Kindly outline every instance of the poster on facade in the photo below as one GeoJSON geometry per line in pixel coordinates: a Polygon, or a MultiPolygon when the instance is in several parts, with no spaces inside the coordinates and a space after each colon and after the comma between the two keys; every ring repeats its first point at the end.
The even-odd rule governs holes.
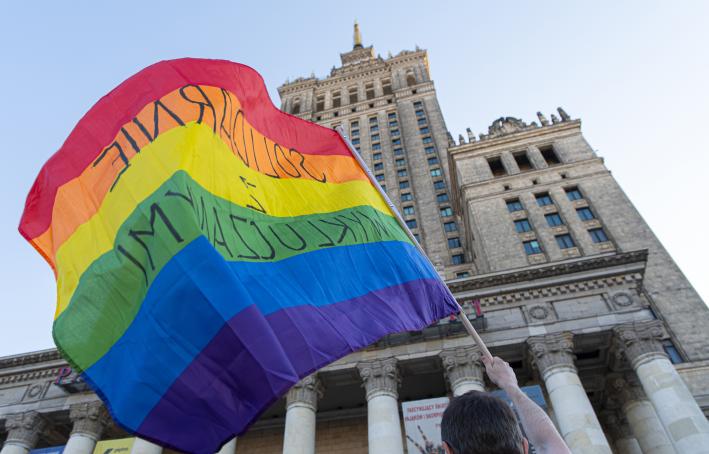
{"type": "Polygon", "coordinates": [[[441,437],[441,422],[443,413],[448,405],[449,401],[447,397],[436,398],[405,402],[402,403],[402,407],[407,444],[407,450],[409,454],[444,454],[441,437]]]}
{"type": "Polygon", "coordinates": [[[93,454],[129,454],[136,438],[134,437],[120,439],[108,440],[99,441],[96,445],[93,454]]]}
{"type": "Polygon", "coordinates": [[[57,446],[44,448],[34,449],[29,451],[29,454],[62,454],[65,448],[65,445],[60,445],[62,446],[57,446]]]}

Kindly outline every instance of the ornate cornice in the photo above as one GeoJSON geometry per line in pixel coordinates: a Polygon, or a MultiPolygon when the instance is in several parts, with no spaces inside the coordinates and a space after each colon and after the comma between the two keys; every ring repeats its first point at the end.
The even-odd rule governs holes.
{"type": "Polygon", "coordinates": [[[470,346],[466,347],[459,347],[451,349],[444,349],[439,355],[442,361],[446,376],[453,391],[462,381],[474,381],[478,383],[482,386],[484,385],[483,370],[483,365],[481,359],[481,353],[479,347],[475,346],[470,346]]]}
{"type": "Polygon", "coordinates": [[[316,411],[318,399],[322,397],[324,390],[321,382],[315,373],[305,377],[293,386],[287,393],[287,408],[294,406],[303,406],[316,411]]]}
{"type": "Polygon", "coordinates": [[[400,382],[396,358],[387,358],[379,360],[364,361],[357,364],[358,369],[366,391],[366,396],[367,400],[380,395],[387,395],[398,400],[398,389],[400,382]]]}
{"type": "Polygon", "coordinates": [[[96,401],[92,402],[85,402],[71,405],[69,415],[70,419],[73,423],[72,434],[82,434],[94,440],[99,440],[105,428],[111,423],[112,419],[101,401],[96,401]]]}
{"type": "Polygon", "coordinates": [[[61,360],[62,358],[57,349],[50,349],[52,350],[47,350],[18,355],[14,355],[9,357],[0,358],[0,369],[13,368],[33,364],[41,363],[54,360],[61,360]]]}
{"type": "Polygon", "coordinates": [[[614,341],[617,353],[624,355],[633,368],[635,369],[644,363],[659,358],[668,358],[662,346],[662,340],[666,335],[664,327],[662,322],[658,320],[650,320],[648,321],[634,322],[613,327],[614,341]]]}
{"type": "Polygon", "coordinates": [[[18,445],[31,450],[36,444],[40,433],[47,427],[48,423],[44,416],[34,410],[28,412],[8,415],[4,425],[8,433],[5,444],[18,445]]]}
{"type": "Polygon", "coordinates": [[[578,260],[555,263],[549,265],[523,269],[511,272],[473,277],[463,280],[452,281],[447,283],[452,292],[461,292],[482,289],[558,276],[639,262],[646,262],[648,253],[647,249],[628,252],[612,254],[578,260]]]}
{"type": "Polygon", "coordinates": [[[532,358],[534,364],[542,375],[544,379],[556,372],[563,370],[577,371],[574,364],[573,343],[573,335],[570,331],[560,333],[529,337],[527,341],[532,358]]]}

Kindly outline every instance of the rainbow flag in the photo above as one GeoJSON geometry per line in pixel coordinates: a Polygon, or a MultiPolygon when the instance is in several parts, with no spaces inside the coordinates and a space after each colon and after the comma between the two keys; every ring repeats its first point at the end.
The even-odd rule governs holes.
{"type": "Polygon", "coordinates": [[[169,447],[188,452],[212,453],[233,436],[244,433],[260,414],[305,375],[392,332],[422,328],[457,311],[457,305],[425,257],[409,239],[375,186],[338,133],[283,113],[272,105],[260,75],[249,67],[227,61],[184,59],[156,63],[130,78],[100,100],[79,122],[59,151],[44,165],[29,193],[19,231],[44,256],[56,273],[58,299],[52,334],[60,351],[104,400],[116,422],[135,434],[169,447]]]}

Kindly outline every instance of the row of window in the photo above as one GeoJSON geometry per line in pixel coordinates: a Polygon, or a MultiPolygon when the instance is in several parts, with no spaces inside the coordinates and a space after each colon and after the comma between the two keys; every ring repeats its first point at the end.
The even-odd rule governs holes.
{"type": "MultiPolygon", "coordinates": [[[[564,221],[558,213],[549,213],[544,216],[549,227],[555,227],[564,225],[564,221]]],[[[528,232],[532,230],[531,224],[527,218],[514,221],[515,228],[518,233],[528,232]]],[[[576,210],[577,214],[582,221],[586,221],[595,219],[593,212],[587,207],[583,207],[576,210]]]]}
{"type": "MultiPolygon", "coordinates": [[[[559,249],[567,249],[577,247],[571,235],[567,233],[566,234],[555,235],[555,240],[559,249]]],[[[603,228],[596,228],[592,229],[589,229],[588,232],[594,243],[601,243],[609,241],[609,240],[603,228]]],[[[540,244],[538,240],[523,241],[524,249],[527,255],[538,254],[543,252],[540,244]]]]}
{"type": "MultiPolygon", "coordinates": [[[[536,169],[529,158],[527,151],[519,151],[521,152],[511,153],[521,173],[536,169]]],[[[494,177],[507,176],[509,173],[500,156],[495,156],[487,159],[488,165],[494,177]]],[[[548,145],[539,148],[542,156],[548,166],[553,166],[561,164],[561,162],[552,145],[548,145]]]]}
{"type": "MultiPolygon", "coordinates": [[[[547,206],[555,204],[548,192],[534,194],[537,204],[540,206],[547,206]]],[[[564,189],[568,199],[571,201],[579,200],[583,199],[583,196],[577,187],[569,187],[564,189]]],[[[515,198],[516,199],[510,199],[506,201],[507,207],[509,212],[522,211],[524,208],[519,199],[515,198]]],[[[589,219],[593,219],[592,213],[591,215],[589,219]]]]}

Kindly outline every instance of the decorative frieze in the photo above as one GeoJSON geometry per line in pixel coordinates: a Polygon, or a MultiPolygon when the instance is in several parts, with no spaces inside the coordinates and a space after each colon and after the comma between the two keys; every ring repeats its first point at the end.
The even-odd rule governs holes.
{"type": "Polygon", "coordinates": [[[72,434],[82,434],[94,440],[99,440],[104,430],[112,421],[110,416],[102,402],[97,401],[91,402],[84,402],[72,405],[71,404],[69,416],[73,423],[72,434]]]}
{"type": "Polygon", "coordinates": [[[36,444],[40,433],[47,427],[48,423],[44,416],[34,410],[28,412],[8,415],[5,424],[5,428],[8,433],[5,443],[19,445],[27,449],[32,449],[36,444]]]}
{"type": "Polygon", "coordinates": [[[614,326],[613,330],[615,343],[618,352],[625,356],[629,363],[635,368],[647,361],[657,358],[659,356],[666,357],[661,341],[665,335],[664,327],[661,321],[656,320],[643,321],[614,326]]]}
{"type": "Polygon", "coordinates": [[[535,336],[528,338],[527,343],[534,363],[539,371],[545,379],[555,371],[564,369],[576,371],[574,364],[573,343],[573,335],[569,332],[564,332],[560,333],[539,336],[535,336]]]}
{"type": "Polygon", "coordinates": [[[460,383],[466,381],[473,381],[482,384],[484,383],[483,372],[484,367],[481,360],[482,355],[478,346],[469,346],[442,350],[440,354],[446,376],[452,389],[455,390],[460,383]]]}
{"type": "Polygon", "coordinates": [[[294,405],[307,406],[316,412],[318,399],[319,399],[323,396],[324,390],[321,382],[315,373],[305,377],[293,386],[287,393],[287,407],[294,405]]]}
{"type": "Polygon", "coordinates": [[[400,382],[396,358],[386,358],[386,359],[366,361],[358,363],[357,366],[365,388],[367,401],[378,395],[388,395],[398,400],[398,389],[400,382]]]}

